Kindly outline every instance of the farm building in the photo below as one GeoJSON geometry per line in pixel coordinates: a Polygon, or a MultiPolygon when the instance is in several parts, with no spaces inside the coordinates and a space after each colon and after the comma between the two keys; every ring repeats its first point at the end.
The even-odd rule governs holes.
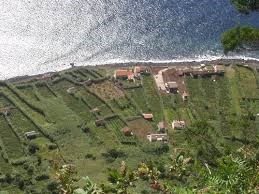
{"type": "Polygon", "coordinates": [[[5,115],[6,116],[10,114],[11,108],[12,107],[3,107],[5,108],[0,108],[0,114],[5,115]]]}
{"type": "Polygon", "coordinates": [[[132,136],[133,134],[132,130],[128,127],[125,127],[121,129],[121,132],[126,136],[132,136]]]}
{"type": "Polygon", "coordinates": [[[152,121],[153,119],[153,114],[151,113],[143,113],[142,115],[145,120],[152,121]]]}
{"type": "Polygon", "coordinates": [[[32,131],[24,133],[24,136],[28,139],[34,139],[39,136],[39,133],[35,131],[32,131]]]}
{"type": "Polygon", "coordinates": [[[76,92],[76,88],[75,87],[71,87],[67,89],[67,93],[70,94],[74,94],[76,92]]]}
{"type": "Polygon", "coordinates": [[[51,78],[52,76],[52,74],[51,73],[47,73],[45,74],[44,74],[36,78],[38,80],[47,80],[51,78]]]}
{"type": "Polygon", "coordinates": [[[225,71],[225,69],[223,65],[214,65],[213,67],[215,72],[220,73],[224,73],[225,71]]]}
{"type": "Polygon", "coordinates": [[[95,125],[98,127],[101,126],[105,126],[105,120],[101,119],[99,119],[95,121],[95,125]]]}
{"type": "Polygon", "coordinates": [[[169,141],[167,140],[169,139],[167,134],[165,133],[163,134],[151,134],[147,135],[147,139],[151,142],[160,141],[165,142],[169,141]]]}
{"type": "Polygon", "coordinates": [[[97,108],[93,108],[90,112],[95,113],[99,113],[100,111],[100,109],[96,107],[97,108]]]}
{"type": "Polygon", "coordinates": [[[178,89],[178,84],[175,82],[167,82],[166,85],[167,90],[172,93],[177,93],[178,89]]]}
{"type": "Polygon", "coordinates": [[[115,71],[114,76],[115,79],[133,79],[131,78],[135,76],[134,75],[132,71],[131,70],[123,69],[119,69],[115,71]]]}
{"type": "Polygon", "coordinates": [[[165,122],[161,121],[163,122],[159,122],[157,125],[159,133],[160,132],[164,133],[166,131],[166,127],[165,122]]]}
{"type": "Polygon", "coordinates": [[[136,76],[140,76],[140,74],[145,73],[147,73],[147,68],[143,66],[135,66],[134,69],[134,75],[136,76]]]}
{"type": "Polygon", "coordinates": [[[185,121],[174,120],[172,123],[172,128],[175,129],[181,129],[185,128],[186,124],[185,121]]]}
{"type": "Polygon", "coordinates": [[[185,90],[184,93],[183,92],[182,97],[183,101],[187,101],[189,97],[189,95],[185,90]]]}

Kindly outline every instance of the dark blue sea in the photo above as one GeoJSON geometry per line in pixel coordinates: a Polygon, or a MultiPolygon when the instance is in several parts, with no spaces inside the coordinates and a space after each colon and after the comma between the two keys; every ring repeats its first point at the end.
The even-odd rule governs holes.
{"type": "Polygon", "coordinates": [[[228,56],[224,56],[220,42],[221,33],[230,28],[240,24],[247,24],[259,27],[259,13],[255,12],[248,15],[240,15],[230,3],[230,0],[29,0],[0,0],[0,79],[27,74],[35,74],[43,72],[67,68],[70,61],[80,65],[130,61],[169,61],[211,59],[220,57],[259,58],[258,52],[232,53],[228,56]]]}

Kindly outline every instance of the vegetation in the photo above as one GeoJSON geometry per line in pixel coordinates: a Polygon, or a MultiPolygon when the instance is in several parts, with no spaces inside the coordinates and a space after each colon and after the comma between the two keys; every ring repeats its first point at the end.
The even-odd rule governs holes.
{"type": "Polygon", "coordinates": [[[0,112],[0,191],[11,193],[69,193],[73,194],[94,193],[203,193],[257,193],[259,188],[258,151],[259,140],[258,135],[259,119],[258,115],[259,106],[258,73],[252,68],[239,65],[225,67],[227,73],[223,76],[193,78],[186,76],[185,81],[190,98],[185,103],[179,94],[163,94],[158,91],[154,81],[152,75],[142,75],[137,87],[132,83],[122,83],[128,87],[121,87],[118,82],[107,78],[103,70],[92,70],[85,68],[76,68],[58,73],[52,78],[45,80],[32,79],[15,82],[1,82],[0,89],[0,109],[10,107],[9,113],[0,112]],[[167,123],[168,143],[154,142],[147,142],[146,134],[157,133],[157,123],[163,120],[167,123]],[[171,126],[172,120],[185,120],[188,125],[184,130],[173,130],[171,126]],[[154,117],[153,121],[146,121],[140,113],[152,113],[154,117]],[[25,132],[35,131],[39,136],[31,139],[25,137],[25,132]],[[128,127],[133,131],[133,136],[126,136],[122,131],[123,127],[128,127]]]}
{"type": "MultiPolygon", "coordinates": [[[[258,51],[259,43],[259,29],[255,27],[249,26],[238,26],[228,30],[222,34],[221,40],[224,50],[225,54],[231,51],[236,51],[242,49],[242,50],[246,49],[251,50],[251,49],[255,50],[256,48],[258,51]]],[[[237,9],[239,12],[247,14],[251,11],[255,11],[259,9],[259,1],[257,0],[231,0],[231,1],[237,9]]]]}
{"type": "Polygon", "coordinates": [[[223,33],[222,37],[222,41],[221,39],[224,48],[224,52],[227,53],[230,51],[233,51],[237,49],[247,49],[258,48],[259,44],[259,29],[248,26],[238,26],[236,27],[231,29],[223,33]]]}
{"type": "Polygon", "coordinates": [[[232,0],[230,1],[234,4],[238,11],[241,11],[239,12],[247,14],[251,11],[254,11],[259,9],[259,1],[257,0],[232,0]]]}

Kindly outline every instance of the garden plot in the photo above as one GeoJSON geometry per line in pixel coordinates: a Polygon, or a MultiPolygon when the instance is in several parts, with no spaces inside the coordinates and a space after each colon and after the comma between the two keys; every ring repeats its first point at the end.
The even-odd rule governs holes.
{"type": "Polygon", "coordinates": [[[77,77],[77,79],[82,81],[86,81],[90,79],[89,76],[86,75],[79,70],[76,70],[70,73],[77,77]]]}
{"type": "Polygon", "coordinates": [[[239,91],[241,92],[242,96],[243,97],[247,97],[251,98],[255,97],[259,97],[257,88],[256,79],[255,75],[254,74],[253,70],[250,69],[246,67],[236,67],[235,69],[237,73],[237,77],[238,81],[239,91]]]}
{"type": "Polygon", "coordinates": [[[83,74],[91,79],[98,79],[100,77],[99,74],[98,74],[94,71],[84,68],[80,69],[80,70],[83,74]]]}
{"type": "MultiPolygon", "coordinates": [[[[69,94],[67,91],[68,88],[58,88],[58,92],[59,96],[61,96],[63,100],[68,107],[85,121],[87,122],[95,118],[93,114],[90,112],[91,108],[91,107],[88,106],[80,97],[76,97],[76,94],[69,94]]],[[[74,89],[77,90],[77,89],[78,88],[74,89]]]]}
{"type": "Polygon", "coordinates": [[[145,98],[144,91],[142,87],[138,87],[140,88],[128,89],[126,91],[135,102],[137,105],[141,110],[141,111],[145,113],[150,112],[150,106],[146,100],[145,98]]]}
{"type": "Polygon", "coordinates": [[[157,88],[152,77],[153,76],[144,76],[143,78],[143,82],[144,92],[145,98],[144,98],[148,103],[150,107],[149,107],[151,112],[152,112],[154,116],[154,120],[157,122],[159,122],[163,120],[163,113],[161,101],[157,88]]]}
{"type": "Polygon", "coordinates": [[[92,109],[97,108],[99,109],[99,115],[103,116],[107,116],[108,115],[113,114],[113,112],[103,100],[98,97],[98,96],[91,93],[86,90],[88,89],[83,88],[82,89],[78,91],[77,95],[82,97],[83,101],[92,109]]]}
{"type": "Polygon", "coordinates": [[[21,85],[16,87],[25,95],[29,97],[27,98],[31,98],[30,99],[35,101],[39,101],[38,97],[37,97],[33,88],[31,85],[26,85],[28,86],[24,85],[24,86],[21,85]]]}
{"type": "Polygon", "coordinates": [[[125,123],[118,117],[113,117],[106,121],[107,123],[107,125],[105,125],[109,128],[108,129],[112,130],[117,137],[121,143],[125,143],[134,144],[136,143],[136,138],[134,136],[128,137],[125,136],[121,131],[122,128],[127,126],[126,123],[125,123]]]}
{"type": "Polygon", "coordinates": [[[137,114],[137,112],[133,105],[131,103],[129,99],[125,98],[121,98],[117,99],[114,99],[110,101],[111,105],[116,111],[117,112],[121,114],[125,117],[129,117],[136,116],[137,114]]]}
{"type": "Polygon", "coordinates": [[[4,160],[4,159],[0,154],[0,172],[4,174],[9,173],[13,172],[12,171],[12,167],[11,164],[10,164],[4,160]]]}
{"type": "Polygon", "coordinates": [[[139,118],[141,119],[137,119],[129,122],[128,123],[129,128],[133,131],[133,134],[137,136],[137,137],[142,139],[145,140],[147,139],[147,135],[155,131],[153,129],[149,122],[145,121],[143,118],[139,118]]]}
{"type": "Polygon", "coordinates": [[[78,93],[79,95],[83,97],[83,98],[87,103],[88,104],[89,104],[91,108],[94,108],[100,106],[104,103],[99,97],[87,91],[87,89],[83,88],[79,90],[78,93]]]}
{"type": "Polygon", "coordinates": [[[116,86],[112,82],[108,81],[104,81],[104,82],[96,84],[91,84],[91,86],[89,86],[89,89],[93,92],[100,95],[100,97],[104,99],[105,100],[117,99],[118,98],[124,97],[124,92],[116,86]]]}
{"type": "Polygon", "coordinates": [[[195,109],[198,115],[196,115],[200,118],[201,118],[205,119],[210,117],[210,115],[208,111],[208,103],[205,101],[204,96],[205,95],[203,90],[202,89],[202,82],[201,78],[199,79],[195,79],[188,77],[186,81],[189,93],[190,93],[190,105],[192,109],[195,109]]]}
{"type": "Polygon", "coordinates": [[[40,84],[36,84],[37,89],[40,95],[45,98],[51,98],[56,97],[54,93],[49,87],[46,83],[42,83],[40,84]]]}
{"type": "Polygon", "coordinates": [[[71,87],[74,87],[75,85],[73,83],[62,77],[62,78],[59,79],[55,81],[53,81],[53,88],[56,90],[54,91],[64,90],[64,89],[66,90],[71,87]]]}
{"type": "Polygon", "coordinates": [[[34,125],[32,121],[25,116],[21,111],[17,109],[13,109],[8,117],[9,118],[11,123],[18,129],[20,134],[21,134],[23,137],[24,133],[31,131],[38,131],[38,127],[34,125]]]}
{"type": "Polygon", "coordinates": [[[24,153],[23,150],[22,144],[19,139],[15,134],[12,129],[8,124],[8,123],[2,114],[0,117],[0,137],[5,147],[5,149],[10,160],[11,159],[16,159],[22,157],[24,153]]]}

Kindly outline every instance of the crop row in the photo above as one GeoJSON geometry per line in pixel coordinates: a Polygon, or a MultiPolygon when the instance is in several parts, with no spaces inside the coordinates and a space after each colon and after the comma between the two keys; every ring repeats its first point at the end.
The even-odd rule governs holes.
{"type": "Polygon", "coordinates": [[[122,128],[126,126],[126,122],[125,124],[119,117],[114,117],[112,118],[108,120],[107,119],[107,124],[106,126],[113,131],[121,143],[132,143],[132,144],[136,143],[136,140],[134,136],[128,137],[125,136],[121,131],[122,128]]]}

